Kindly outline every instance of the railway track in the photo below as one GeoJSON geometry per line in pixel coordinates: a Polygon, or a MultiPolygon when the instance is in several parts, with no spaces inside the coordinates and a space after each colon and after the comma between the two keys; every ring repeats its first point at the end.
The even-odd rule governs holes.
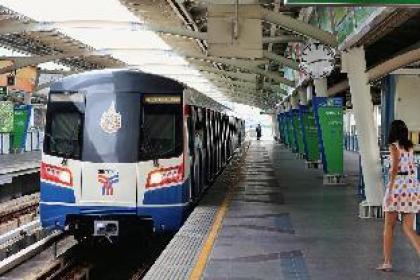
{"type": "Polygon", "coordinates": [[[38,210],[39,202],[39,193],[35,193],[30,195],[26,195],[0,204],[0,234],[7,232],[22,225],[22,224],[27,223],[36,219],[38,210]]]}
{"type": "Polygon", "coordinates": [[[67,254],[57,261],[57,264],[51,266],[51,270],[34,278],[38,280],[49,279],[49,280],[58,279],[98,279],[102,280],[111,279],[142,279],[143,277],[169,241],[171,237],[165,236],[166,237],[149,236],[144,239],[142,238],[135,240],[134,237],[128,239],[121,243],[115,244],[105,244],[97,245],[93,248],[85,244],[80,244],[67,254]]]}
{"type": "Polygon", "coordinates": [[[135,235],[121,243],[111,244],[107,241],[94,245],[83,243],[79,244],[71,237],[57,231],[51,232],[42,229],[38,215],[39,193],[25,196],[0,204],[0,279],[110,279],[141,279],[170,240],[170,236],[155,236],[149,232],[145,234],[135,235]]]}
{"type": "Polygon", "coordinates": [[[36,279],[40,280],[67,279],[141,279],[160,254],[172,236],[144,236],[139,238],[139,235],[133,236],[126,239],[120,243],[111,244],[107,241],[100,243],[90,243],[86,242],[78,243],[71,237],[60,233],[54,233],[45,239],[32,245],[7,259],[0,262],[0,276],[2,280],[9,279],[36,279]]]}

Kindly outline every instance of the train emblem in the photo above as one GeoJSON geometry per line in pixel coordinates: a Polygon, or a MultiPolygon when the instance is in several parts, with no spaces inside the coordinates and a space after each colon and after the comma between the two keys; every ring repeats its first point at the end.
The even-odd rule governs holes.
{"type": "Polygon", "coordinates": [[[97,179],[100,184],[102,184],[101,188],[102,194],[102,196],[113,196],[114,192],[114,184],[118,183],[119,181],[119,172],[114,170],[108,169],[99,169],[97,173],[97,179]]]}
{"type": "Polygon", "coordinates": [[[110,134],[116,133],[121,127],[122,125],[121,114],[116,111],[115,103],[113,101],[110,106],[102,115],[100,121],[100,125],[103,131],[110,134]]]}

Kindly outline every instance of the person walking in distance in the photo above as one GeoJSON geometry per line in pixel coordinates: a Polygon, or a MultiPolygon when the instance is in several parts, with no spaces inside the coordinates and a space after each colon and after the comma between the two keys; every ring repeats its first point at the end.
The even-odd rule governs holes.
{"type": "Polygon", "coordinates": [[[385,219],[383,241],[383,246],[384,262],[376,268],[379,270],[387,272],[392,272],[392,261],[391,256],[393,241],[393,234],[398,214],[402,215],[403,225],[402,223],[404,233],[420,258],[420,238],[413,229],[413,225],[414,217],[420,208],[420,190],[415,167],[413,151],[413,144],[408,138],[408,130],[406,124],[400,120],[396,120],[392,122],[388,140],[389,146],[391,166],[389,173],[389,182],[387,186],[383,202],[383,209],[385,213],[385,219]]]}
{"type": "Polygon", "coordinates": [[[261,129],[261,125],[259,123],[256,127],[257,140],[260,140],[262,133],[261,129]]]}

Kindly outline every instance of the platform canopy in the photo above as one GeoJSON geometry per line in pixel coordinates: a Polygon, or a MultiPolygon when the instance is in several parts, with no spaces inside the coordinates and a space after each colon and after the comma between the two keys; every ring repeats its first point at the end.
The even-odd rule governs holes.
{"type": "Polygon", "coordinates": [[[272,108],[282,97],[295,88],[295,80],[284,76],[284,68],[299,71],[298,62],[286,56],[288,44],[292,42],[304,42],[308,37],[336,47],[335,37],[331,34],[298,20],[300,8],[294,7],[285,7],[281,1],[243,1],[127,0],[83,0],[65,1],[41,0],[37,1],[23,0],[0,0],[0,45],[28,55],[22,59],[7,55],[2,59],[15,61],[15,66],[0,69],[4,73],[26,65],[37,65],[54,61],[69,68],[71,73],[90,69],[128,67],[159,74],[176,79],[221,102],[237,102],[254,106],[264,109],[272,108]]]}

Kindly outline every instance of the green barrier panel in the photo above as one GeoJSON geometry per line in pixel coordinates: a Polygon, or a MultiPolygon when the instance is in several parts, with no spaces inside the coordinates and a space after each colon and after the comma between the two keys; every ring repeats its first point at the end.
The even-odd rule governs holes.
{"type": "Polygon", "coordinates": [[[13,132],[13,128],[14,108],[13,103],[10,101],[0,101],[0,133],[9,133],[13,132]]]}
{"type": "Polygon", "coordinates": [[[327,165],[326,174],[343,174],[343,111],[341,107],[319,107],[318,110],[319,121],[321,128],[322,132],[322,136],[323,146],[325,154],[327,165]]]}
{"type": "Polygon", "coordinates": [[[300,128],[299,114],[298,110],[294,111],[293,112],[293,124],[296,138],[297,146],[297,152],[301,154],[303,154],[305,153],[304,149],[303,134],[301,129],[300,128]]]}
{"type": "Polygon", "coordinates": [[[315,120],[315,117],[312,111],[307,111],[309,112],[304,112],[302,117],[303,119],[304,131],[306,140],[307,148],[307,161],[319,161],[320,159],[320,153],[318,139],[318,132],[315,120]]]}
{"type": "Polygon", "coordinates": [[[13,136],[13,144],[12,146],[15,151],[19,151],[23,149],[25,145],[27,129],[30,115],[30,111],[27,106],[22,106],[22,108],[15,108],[14,115],[13,136]]]}

